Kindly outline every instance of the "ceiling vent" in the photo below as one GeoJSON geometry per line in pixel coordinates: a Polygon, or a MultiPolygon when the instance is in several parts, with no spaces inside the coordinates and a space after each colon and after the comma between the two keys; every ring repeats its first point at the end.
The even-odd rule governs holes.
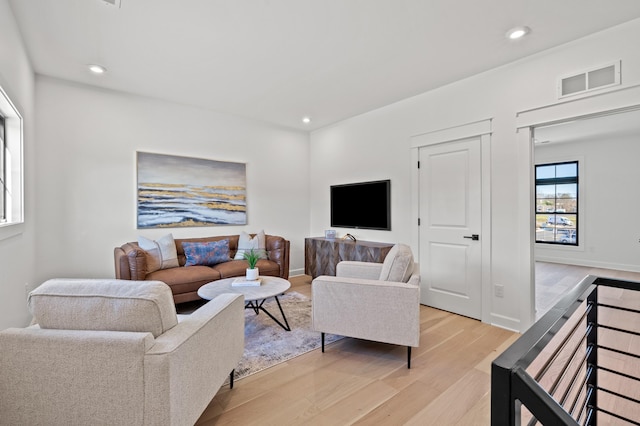
{"type": "Polygon", "coordinates": [[[604,66],[592,69],[576,74],[559,78],[558,86],[558,97],[562,98],[576,95],[621,84],[620,73],[620,61],[617,62],[604,66]]]}

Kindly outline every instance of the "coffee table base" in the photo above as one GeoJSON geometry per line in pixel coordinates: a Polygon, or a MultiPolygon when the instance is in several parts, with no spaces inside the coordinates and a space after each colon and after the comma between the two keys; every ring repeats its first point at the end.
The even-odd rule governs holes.
{"type": "Polygon", "coordinates": [[[290,327],[287,320],[277,296],[274,296],[280,311],[282,317],[286,326],[263,307],[263,305],[266,300],[265,298],[260,301],[250,301],[245,304],[245,309],[250,309],[254,310],[255,314],[258,315],[260,311],[264,312],[266,314],[286,331],[291,331],[290,327]]]}

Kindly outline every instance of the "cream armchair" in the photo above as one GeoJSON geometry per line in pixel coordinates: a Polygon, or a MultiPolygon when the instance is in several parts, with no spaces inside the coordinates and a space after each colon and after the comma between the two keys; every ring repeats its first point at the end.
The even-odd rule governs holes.
{"type": "Polygon", "coordinates": [[[0,425],[193,425],[239,362],[244,350],[244,303],[241,295],[223,294],[178,322],[171,291],[166,284],[156,281],[82,280],[49,280],[29,295],[29,306],[38,325],[22,329],[13,328],[0,331],[0,425]]]}
{"type": "Polygon", "coordinates": [[[407,368],[411,366],[411,347],[419,347],[420,327],[420,277],[417,273],[410,247],[398,243],[390,251],[382,264],[378,263],[345,261],[338,263],[335,276],[319,276],[312,281],[312,321],[314,330],[321,332],[322,346],[323,353],[325,333],[333,334],[381,342],[407,346],[407,368]]]}

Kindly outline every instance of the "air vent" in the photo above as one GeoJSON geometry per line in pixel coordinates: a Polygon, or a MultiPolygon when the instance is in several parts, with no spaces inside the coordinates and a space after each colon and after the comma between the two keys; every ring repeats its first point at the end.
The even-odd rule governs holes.
{"type": "Polygon", "coordinates": [[[620,76],[620,61],[605,66],[592,69],[576,74],[559,78],[558,86],[558,97],[561,98],[580,94],[612,86],[619,85],[621,81],[620,76]]]}

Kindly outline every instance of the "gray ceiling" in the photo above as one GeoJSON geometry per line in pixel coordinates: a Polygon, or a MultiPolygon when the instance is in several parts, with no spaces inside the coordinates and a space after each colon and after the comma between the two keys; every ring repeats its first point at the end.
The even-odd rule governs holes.
{"type": "Polygon", "coordinates": [[[429,90],[615,25],[640,17],[640,1],[633,0],[286,0],[122,0],[121,8],[107,5],[101,0],[9,0],[37,73],[97,86],[193,105],[295,129],[312,130],[429,90]],[[519,42],[507,40],[504,35],[508,28],[526,24],[534,31],[519,42]],[[85,65],[96,62],[108,67],[108,73],[101,76],[90,75],[85,65]],[[304,114],[314,118],[310,125],[301,124],[304,114]]]}

